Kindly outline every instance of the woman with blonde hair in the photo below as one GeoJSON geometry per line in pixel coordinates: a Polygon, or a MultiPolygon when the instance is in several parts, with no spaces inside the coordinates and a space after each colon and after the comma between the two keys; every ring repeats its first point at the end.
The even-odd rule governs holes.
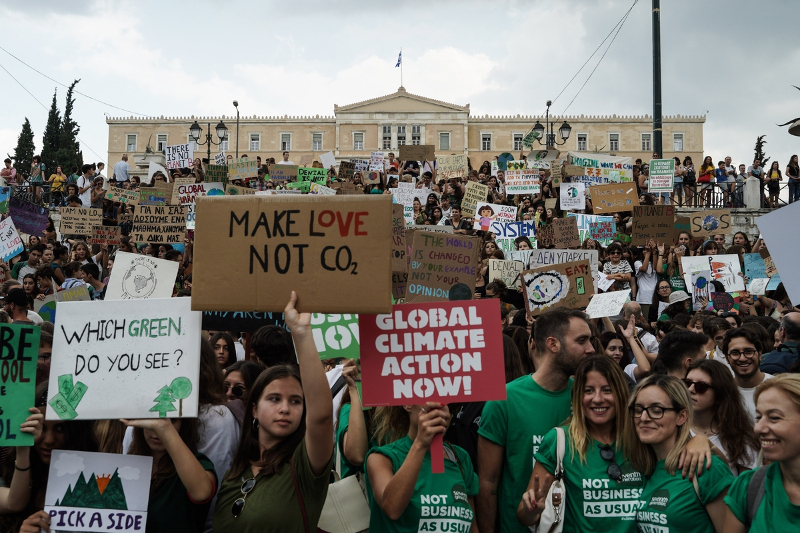
{"type": "Polygon", "coordinates": [[[748,530],[755,533],[795,530],[800,519],[800,434],[797,430],[797,422],[800,417],[800,374],[782,374],[764,382],[755,389],[756,415],[755,432],[760,440],[764,457],[770,464],[755,470],[742,473],[732,484],[725,501],[728,508],[725,523],[725,533],[743,533],[748,530]],[[751,499],[751,492],[762,494],[761,498],[751,499]]]}
{"type": "Polygon", "coordinates": [[[734,478],[725,461],[713,456],[709,472],[695,479],[691,473],[688,480],[676,474],[680,456],[690,441],[693,418],[691,398],[684,383],[676,377],[657,374],[642,380],[632,394],[628,406],[635,430],[626,435],[626,447],[631,450],[629,457],[632,467],[647,477],[644,490],[639,499],[643,504],[636,513],[636,522],[640,531],[654,529],[684,533],[722,531],[725,517],[725,505],[723,500],[734,478]]]}

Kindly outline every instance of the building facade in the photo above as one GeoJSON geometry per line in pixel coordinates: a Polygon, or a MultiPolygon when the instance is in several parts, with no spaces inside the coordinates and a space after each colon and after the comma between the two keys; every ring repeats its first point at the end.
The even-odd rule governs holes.
{"type": "MultiPolygon", "coordinates": [[[[337,158],[368,157],[371,151],[397,152],[401,144],[434,144],[437,153],[466,153],[475,167],[503,152],[519,153],[523,138],[538,120],[544,124],[544,116],[475,116],[470,114],[470,106],[452,104],[412,94],[400,87],[396,93],[343,106],[333,105],[334,116],[241,116],[237,132],[236,116],[188,117],[106,118],[109,129],[108,160],[112,166],[126,152],[134,161],[145,152],[148,144],[154,152],[161,152],[165,146],[193,142],[188,130],[196,119],[206,133],[210,127],[212,134],[220,119],[227,125],[228,135],[221,148],[228,156],[243,156],[281,159],[282,151],[290,151],[290,160],[297,164],[302,156],[333,151],[337,158]]],[[[653,150],[652,118],[648,116],[570,116],[550,116],[556,131],[565,119],[572,127],[571,136],[558,148],[562,151],[587,151],[650,160],[653,150]]],[[[697,164],[702,160],[704,116],[676,116],[663,117],[663,157],[691,157],[697,164]]],[[[195,146],[195,156],[203,158],[207,152],[206,146],[195,146]]],[[[211,156],[221,150],[219,146],[211,146],[211,156]]]]}

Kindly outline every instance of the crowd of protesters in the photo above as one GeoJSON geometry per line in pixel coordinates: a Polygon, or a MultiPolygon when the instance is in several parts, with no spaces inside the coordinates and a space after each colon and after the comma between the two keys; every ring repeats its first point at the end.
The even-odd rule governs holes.
{"type": "MultiPolygon", "coordinates": [[[[766,532],[788,530],[800,519],[800,378],[800,314],[782,285],[757,297],[741,291],[736,308],[722,312],[694,306],[684,279],[682,256],[724,254],[756,253],[766,245],[742,232],[697,239],[684,232],[673,242],[650,242],[645,246],[630,246],[631,212],[614,214],[619,237],[605,246],[587,237],[580,248],[598,250],[598,270],[614,282],[607,290],[632,293],[618,316],[590,320],[583,310],[556,307],[532,318],[525,310],[525,295],[488,276],[488,260],[505,258],[492,233],[474,229],[473,220],[462,216],[462,202],[468,180],[488,185],[487,202],[516,206],[519,220],[532,221],[539,230],[566,214],[545,203],[559,192],[548,172],[543,172],[540,194],[507,195],[502,172],[494,176],[487,160],[461,178],[439,179],[436,161],[399,161],[390,153],[380,182],[366,184],[360,171],[345,180],[366,194],[391,194],[401,181],[432,191],[413,202],[413,224],[451,226],[454,232],[479,236],[483,242],[474,298],[499,298],[502,312],[495,327],[502,328],[507,400],[481,403],[411,405],[362,409],[359,393],[359,367],[357,361],[321,362],[310,331],[311,315],[295,311],[296,295],[287,287],[286,328],[266,325],[251,335],[237,331],[206,331],[201,343],[200,418],[84,421],[47,420],[44,415],[53,340],[54,326],[33,311],[35,301],[63,289],[85,284],[93,299],[102,300],[117,250],[179,262],[173,297],[191,297],[193,242],[200,236],[189,233],[181,246],[132,243],[124,226],[120,247],[88,245],[78,236],[59,235],[51,223],[41,236],[29,236],[23,253],[3,264],[1,321],[41,326],[36,400],[20,431],[34,434],[35,445],[0,450],[0,531],[56,531],[43,507],[51,453],[57,449],[145,455],[154,457],[147,532],[314,532],[325,504],[332,469],[364,481],[372,532],[446,531],[523,532],[534,525],[548,530],[553,522],[551,484],[558,482],[562,531],[766,532]],[[445,472],[431,473],[431,444],[437,434],[445,434],[445,472]],[[331,376],[342,376],[344,391],[332,395],[331,376]]],[[[66,205],[102,207],[104,224],[117,225],[130,206],[95,200],[94,186],[146,187],[122,159],[107,178],[86,164],[75,181],[58,168],[49,181],[64,188],[66,205]]],[[[677,160],[675,193],[657,198],[646,193],[647,166],[633,167],[642,205],[693,198],[690,168],[698,183],[711,172],[718,184],[728,182],[730,161],[714,166],[708,157],[700,168],[677,160]]],[[[292,164],[287,151],[280,161],[259,162],[258,177],[234,183],[263,190],[285,186],[268,178],[273,164],[292,164]]],[[[771,195],[775,165],[766,173],[756,162],[747,175],[763,179],[771,195]]],[[[173,173],[205,180],[203,161],[196,160],[194,167],[173,173]]],[[[517,238],[516,250],[533,249],[535,236],[517,238]]],[[[798,180],[796,155],[786,170],[787,179],[798,180]]],[[[327,184],[334,188],[343,181],[332,167],[327,184]]],[[[728,189],[731,206],[736,202],[736,173],[728,189]]],[[[40,180],[30,180],[35,195],[40,180]]],[[[592,213],[591,198],[582,212],[592,213]]]]}

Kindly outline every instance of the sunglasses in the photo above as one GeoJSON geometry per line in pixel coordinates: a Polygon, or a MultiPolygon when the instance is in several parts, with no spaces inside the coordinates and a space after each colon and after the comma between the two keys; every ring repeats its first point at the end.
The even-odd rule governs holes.
{"type": "Polygon", "coordinates": [[[246,500],[247,495],[252,491],[256,483],[255,478],[251,478],[245,481],[244,481],[240,489],[243,496],[239,498],[233,503],[232,508],[232,513],[235,519],[239,517],[242,513],[245,506],[246,500]]]}
{"type": "Polygon", "coordinates": [[[615,481],[619,481],[622,476],[621,470],[615,459],[615,453],[611,446],[606,444],[607,445],[598,445],[602,459],[610,462],[607,471],[609,478],[615,481]]]}
{"type": "Polygon", "coordinates": [[[239,384],[232,386],[228,384],[225,384],[226,390],[226,394],[228,390],[230,390],[234,396],[239,397],[243,396],[245,392],[246,392],[244,387],[243,386],[239,384]]]}
{"type": "Polygon", "coordinates": [[[693,381],[687,378],[685,378],[682,380],[688,389],[694,385],[695,392],[698,394],[705,394],[709,389],[713,389],[714,387],[707,383],[699,381],[693,381]]]}

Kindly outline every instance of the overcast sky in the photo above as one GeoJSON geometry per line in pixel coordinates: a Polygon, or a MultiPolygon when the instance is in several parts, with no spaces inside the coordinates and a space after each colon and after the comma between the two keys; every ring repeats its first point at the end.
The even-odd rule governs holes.
{"type": "MultiPolygon", "coordinates": [[[[333,115],[333,104],[343,105],[395,92],[400,83],[400,69],[394,67],[401,47],[404,59],[404,85],[409,92],[462,105],[470,103],[472,114],[543,114],[546,100],[556,96],[630,7],[634,0],[469,1],[363,0],[226,1],[210,0],[178,1],[0,0],[1,48],[65,85],[80,77],[78,90],[108,104],[150,116],[236,115],[231,100],[238,99],[242,115],[333,115]]],[[[790,155],[800,152],[800,140],[775,125],[800,115],[800,72],[800,41],[792,25],[800,18],[800,0],[663,0],[662,19],[663,114],[707,115],[704,150],[716,160],[730,154],[736,162],[751,162],[756,136],[766,133],[766,153],[784,166],[790,155]]],[[[652,109],[651,0],[639,0],[598,69],[569,108],[567,114],[651,115],[652,109]]],[[[0,154],[12,153],[25,117],[31,120],[38,153],[55,84],[0,50],[0,63],[48,109],[44,109],[0,68],[0,154]]],[[[75,107],[85,161],[99,161],[107,158],[108,132],[104,114],[127,117],[131,114],[77,95],[75,107]]],[[[558,115],[563,112],[597,63],[605,45],[550,108],[558,115]]],[[[65,88],[58,86],[58,101],[63,113],[65,88]]]]}

